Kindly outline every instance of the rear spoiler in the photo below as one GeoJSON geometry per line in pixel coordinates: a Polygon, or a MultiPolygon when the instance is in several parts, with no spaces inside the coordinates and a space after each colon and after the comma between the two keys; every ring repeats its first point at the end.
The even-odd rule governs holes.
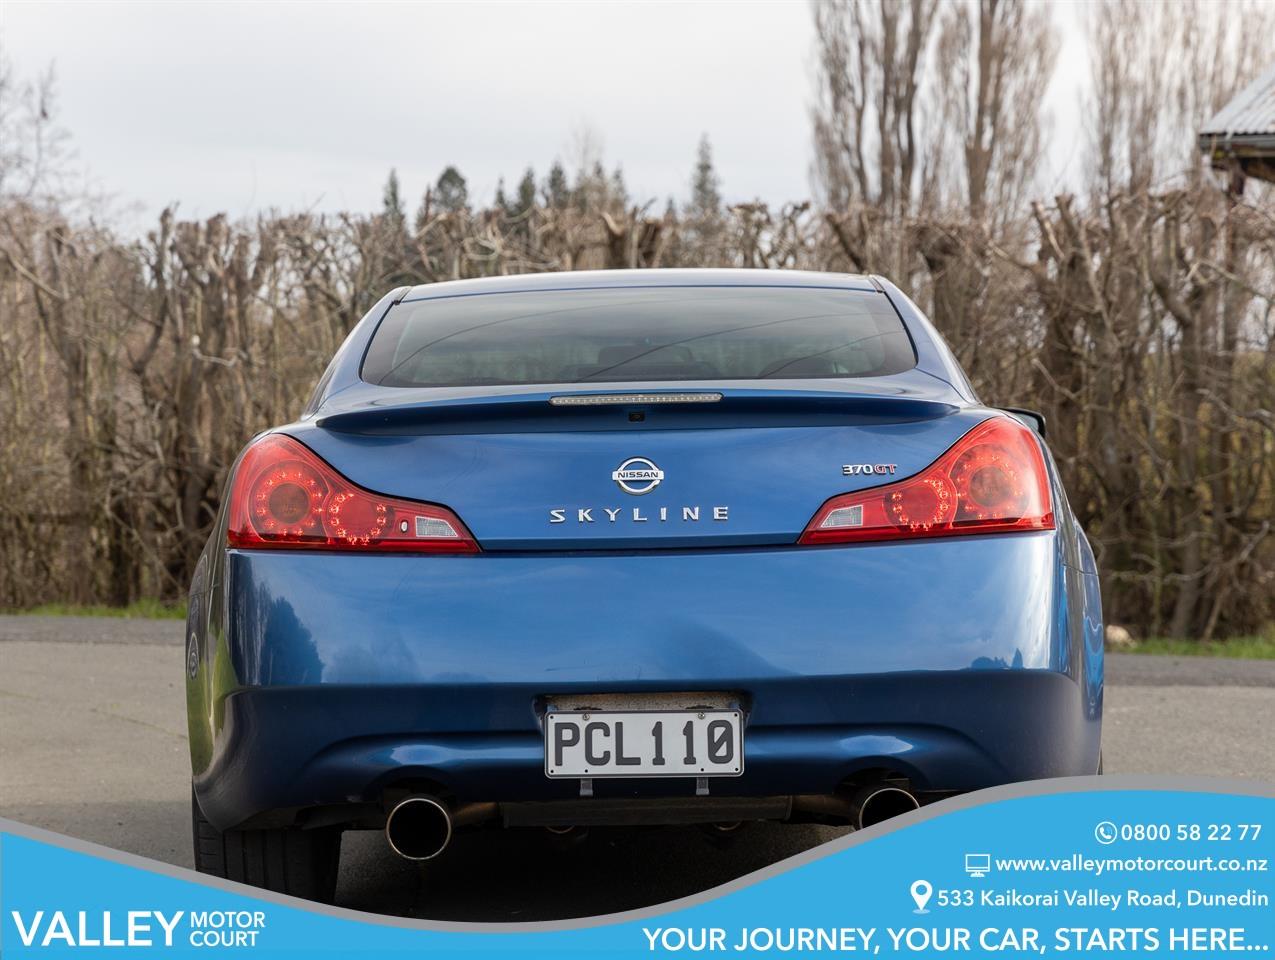
{"type": "Polygon", "coordinates": [[[634,391],[590,391],[484,396],[425,400],[408,396],[398,403],[377,402],[317,417],[316,426],[336,432],[380,435],[450,433],[535,432],[626,429],[632,424],[671,429],[893,423],[932,420],[953,414],[959,409],[955,404],[894,393],[687,389],[634,391]]]}

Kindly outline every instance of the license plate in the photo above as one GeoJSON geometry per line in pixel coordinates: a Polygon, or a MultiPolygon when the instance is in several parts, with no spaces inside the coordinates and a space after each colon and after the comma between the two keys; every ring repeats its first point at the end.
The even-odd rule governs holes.
{"type": "Polygon", "coordinates": [[[548,713],[545,717],[545,772],[549,778],[657,777],[741,776],[744,764],[741,714],[734,710],[697,710],[693,711],[609,711],[582,713],[548,713]]]}

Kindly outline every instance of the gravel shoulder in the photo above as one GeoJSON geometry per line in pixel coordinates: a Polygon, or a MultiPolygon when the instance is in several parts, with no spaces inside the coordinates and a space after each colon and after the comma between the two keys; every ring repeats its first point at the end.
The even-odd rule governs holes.
{"type": "Polygon", "coordinates": [[[1106,683],[1110,686],[1192,687],[1237,687],[1275,688],[1275,660],[1250,660],[1215,657],[1195,657],[1108,653],[1106,657],[1106,683]]]}
{"type": "Polygon", "coordinates": [[[181,645],[184,633],[184,622],[179,620],[114,617],[32,616],[0,614],[0,642],[43,642],[65,644],[181,645]]]}

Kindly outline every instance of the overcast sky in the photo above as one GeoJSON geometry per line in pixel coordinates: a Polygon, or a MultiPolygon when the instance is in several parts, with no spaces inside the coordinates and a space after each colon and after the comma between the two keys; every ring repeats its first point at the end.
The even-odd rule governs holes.
{"type": "MultiPolygon", "coordinates": [[[[183,215],[246,214],[262,207],[367,210],[376,206],[389,168],[396,167],[411,205],[447,163],[460,167],[478,201],[489,200],[502,173],[512,186],[530,163],[542,177],[556,157],[571,166],[582,130],[594,131],[608,167],[620,163],[634,197],[685,197],[698,138],[709,134],[727,199],[785,200],[809,196],[812,26],[804,2],[483,3],[59,2],[0,2],[0,38],[19,76],[29,77],[54,62],[60,91],[60,117],[93,184],[148,219],[166,203],[180,199],[183,215]]],[[[1078,88],[1085,65],[1072,10],[1055,10],[1063,50],[1049,103],[1059,135],[1045,162],[1052,180],[1072,173],[1078,88]]]]}

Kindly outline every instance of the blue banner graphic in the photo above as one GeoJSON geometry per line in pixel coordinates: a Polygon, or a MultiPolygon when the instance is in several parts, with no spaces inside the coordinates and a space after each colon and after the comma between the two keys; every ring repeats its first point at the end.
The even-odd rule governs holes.
{"type": "MultiPolygon", "coordinates": [[[[947,801],[814,850],[712,891],[678,902],[611,917],[537,924],[445,924],[380,917],[278,897],[11,824],[0,823],[0,952],[5,957],[81,955],[95,951],[205,955],[228,950],[260,957],[408,953],[440,956],[595,957],[673,957],[790,955],[1035,957],[1122,954],[1260,957],[1275,948],[1275,877],[1275,801],[1268,796],[1165,789],[1112,789],[1112,782],[1088,780],[1096,789],[1006,797],[1003,789],[947,801]]],[[[1065,789],[1040,783],[1019,791],[1065,789]]]]}

